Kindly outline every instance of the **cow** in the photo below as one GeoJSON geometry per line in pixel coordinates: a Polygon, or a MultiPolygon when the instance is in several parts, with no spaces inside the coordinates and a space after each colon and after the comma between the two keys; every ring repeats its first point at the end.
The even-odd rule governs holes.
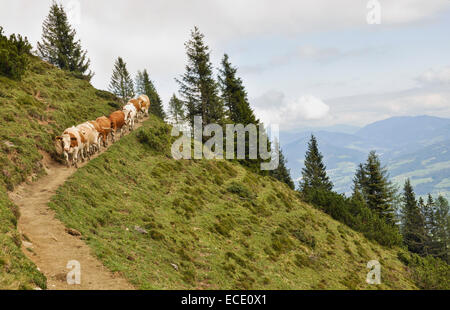
{"type": "Polygon", "coordinates": [[[79,132],[79,131],[76,127],[72,126],[72,127],[66,129],[61,136],[57,136],[55,139],[56,149],[57,152],[64,155],[66,163],[69,168],[71,164],[78,168],[78,155],[80,154],[81,159],[84,160],[82,152],[85,146],[86,141],[83,136],[79,132]]]}
{"type": "Polygon", "coordinates": [[[108,136],[112,129],[110,120],[105,116],[100,116],[102,117],[98,117],[95,121],[91,121],[94,126],[97,126],[96,129],[100,134],[100,137],[103,143],[103,147],[107,147],[108,143],[108,136]]]}
{"type": "Polygon", "coordinates": [[[86,141],[84,148],[85,155],[90,159],[91,155],[100,150],[99,139],[99,132],[98,132],[93,124],[89,122],[86,122],[76,126],[80,133],[80,135],[84,137],[86,141]]]}
{"type": "Polygon", "coordinates": [[[98,151],[100,151],[100,147],[102,143],[102,129],[99,124],[98,124],[96,120],[92,120],[87,122],[92,125],[97,132],[98,134],[98,142],[97,140],[98,151]]]}
{"type": "Polygon", "coordinates": [[[125,124],[125,113],[122,111],[115,111],[110,114],[109,118],[111,130],[112,143],[113,142],[114,144],[117,131],[120,131],[120,136],[123,136],[123,128],[125,124]]]}
{"type": "Polygon", "coordinates": [[[130,132],[131,131],[134,129],[134,123],[137,116],[137,111],[134,105],[130,103],[127,103],[122,109],[125,115],[125,121],[128,126],[130,132]]]}
{"type": "Polygon", "coordinates": [[[133,104],[136,109],[137,113],[136,118],[136,122],[140,121],[139,120],[139,117],[144,113],[141,108],[141,105],[140,100],[136,99],[130,99],[128,103],[129,104],[133,104]]]}
{"type": "Polygon", "coordinates": [[[150,102],[149,97],[146,95],[141,95],[138,97],[138,101],[140,102],[141,109],[144,115],[146,116],[150,115],[149,114],[148,110],[149,112],[150,102]]]}

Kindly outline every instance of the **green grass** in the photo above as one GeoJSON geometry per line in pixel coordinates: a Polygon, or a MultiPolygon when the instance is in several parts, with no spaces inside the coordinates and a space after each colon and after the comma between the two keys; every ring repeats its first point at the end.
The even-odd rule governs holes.
{"type": "Polygon", "coordinates": [[[58,69],[32,56],[30,70],[24,77],[22,81],[16,81],[0,76],[0,184],[11,190],[16,185],[26,180],[29,175],[42,173],[42,168],[39,161],[42,157],[40,151],[54,153],[53,138],[61,133],[67,127],[108,114],[119,106],[112,95],[107,92],[96,90],[85,80],[74,78],[71,74],[58,69]]]}
{"type": "Polygon", "coordinates": [[[54,154],[53,138],[61,133],[65,128],[109,113],[118,107],[115,97],[107,92],[96,90],[87,81],[76,78],[71,74],[58,69],[32,56],[30,60],[30,68],[21,81],[16,81],[0,76],[0,250],[0,289],[9,289],[45,287],[45,278],[36,270],[36,266],[27,259],[19,248],[21,240],[16,228],[18,212],[6,195],[6,190],[11,190],[18,184],[27,180],[34,180],[45,173],[41,164],[42,152],[54,154]]]}
{"type": "MultiPolygon", "coordinates": [[[[169,154],[171,139],[168,135],[168,128],[155,118],[151,118],[144,127],[115,144],[105,153],[77,171],[53,198],[51,206],[66,225],[79,230],[94,252],[110,270],[119,272],[139,288],[148,289],[180,288],[227,289],[241,288],[249,289],[415,289],[418,282],[420,287],[435,287],[438,283],[435,278],[423,280],[427,270],[421,262],[402,259],[404,250],[383,248],[299,200],[297,193],[272,178],[259,176],[234,163],[222,161],[190,160],[174,161],[169,154]],[[377,258],[382,264],[382,283],[379,287],[365,284],[366,262],[377,258]]],[[[54,154],[53,138],[65,128],[110,112],[118,108],[118,103],[111,94],[95,89],[88,83],[32,57],[30,70],[19,83],[0,76],[0,289],[29,289],[46,287],[46,279],[20,250],[21,239],[27,239],[17,232],[18,209],[9,200],[5,192],[21,182],[36,179],[45,173],[40,162],[43,152],[54,154]]],[[[436,270],[440,270],[441,266],[431,262],[436,270]]]]}
{"type": "Polygon", "coordinates": [[[154,117],[142,127],[112,146],[108,151],[79,170],[60,188],[49,205],[67,226],[78,230],[96,255],[111,271],[120,273],[138,288],[147,289],[416,289],[411,274],[397,256],[400,249],[388,249],[366,239],[360,234],[332,219],[327,215],[300,201],[297,193],[275,179],[254,174],[237,164],[216,160],[172,160],[170,153],[171,139],[167,136],[169,129],[154,117]],[[367,262],[374,258],[382,263],[382,284],[376,287],[366,284],[367,262]]]}

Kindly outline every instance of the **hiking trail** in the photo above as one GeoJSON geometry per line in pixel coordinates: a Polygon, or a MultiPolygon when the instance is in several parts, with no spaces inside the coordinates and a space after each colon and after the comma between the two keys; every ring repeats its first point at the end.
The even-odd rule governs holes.
{"type": "MultiPolygon", "coordinates": [[[[92,253],[90,248],[81,238],[75,230],[69,233],[64,224],[57,219],[54,211],[48,207],[48,203],[57,190],[77,169],[72,167],[70,168],[51,159],[48,154],[43,153],[44,157],[42,163],[47,174],[34,182],[23,183],[17,186],[14,191],[8,193],[11,200],[19,207],[20,215],[18,222],[18,230],[22,238],[22,250],[28,258],[32,260],[38,268],[47,278],[47,289],[52,290],[131,290],[135,288],[124,279],[122,275],[112,273],[92,253]],[[68,284],[66,278],[71,269],[66,267],[68,262],[74,260],[80,262],[81,284],[68,284]]],[[[135,130],[140,127],[146,118],[135,124],[135,130]]],[[[102,150],[91,157],[92,159],[102,154],[108,148],[102,150]]],[[[88,161],[79,164],[79,168],[86,165],[88,161]]]]}

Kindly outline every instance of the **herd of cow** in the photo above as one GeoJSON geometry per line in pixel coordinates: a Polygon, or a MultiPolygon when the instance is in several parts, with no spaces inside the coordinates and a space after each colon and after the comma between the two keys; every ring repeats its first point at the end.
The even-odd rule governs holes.
{"type": "Polygon", "coordinates": [[[68,167],[73,166],[78,167],[78,163],[79,159],[83,162],[92,155],[99,151],[102,144],[106,148],[108,144],[108,138],[110,137],[113,144],[119,132],[121,138],[126,130],[133,131],[135,124],[141,117],[148,116],[150,101],[147,95],[140,95],[138,98],[132,99],[120,110],[111,113],[109,117],[103,116],[99,117],[95,120],[86,122],[79,125],[65,129],[62,135],[55,138],[55,146],[57,153],[64,156],[68,167]]]}

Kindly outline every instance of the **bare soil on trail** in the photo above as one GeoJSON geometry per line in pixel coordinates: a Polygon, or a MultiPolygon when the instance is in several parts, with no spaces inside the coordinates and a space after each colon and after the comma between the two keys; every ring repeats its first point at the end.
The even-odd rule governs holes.
{"type": "MultiPolygon", "coordinates": [[[[90,248],[80,237],[76,231],[69,234],[64,224],[55,217],[55,212],[48,207],[48,203],[59,187],[75,172],[76,168],[69,168],[52,160],[48,154],[44,154],[43,165],[47,174],[34,182],[21,184],[12,192],[8,193],[11,200],[19,207],[20,215],[18,222],[18,230],[22,237],[22,250],[37,266],[40,271],[47,277],[47,290],[130,290],[135,288],[119,274],[113,274],[93,255],[90,248]],[[76,259],[80,264],[81,284],[68,284],[66,278],[71,269],[67,267],[68,262],[76,259]]],[[[134,128],[137,129],[141,124],[137,123],[134,128]]],[[[91,158],[99,156],[104,150],[91,158]]],[[[88,162],[84,162],[78,166],[83,166],[88,162]]]]}

